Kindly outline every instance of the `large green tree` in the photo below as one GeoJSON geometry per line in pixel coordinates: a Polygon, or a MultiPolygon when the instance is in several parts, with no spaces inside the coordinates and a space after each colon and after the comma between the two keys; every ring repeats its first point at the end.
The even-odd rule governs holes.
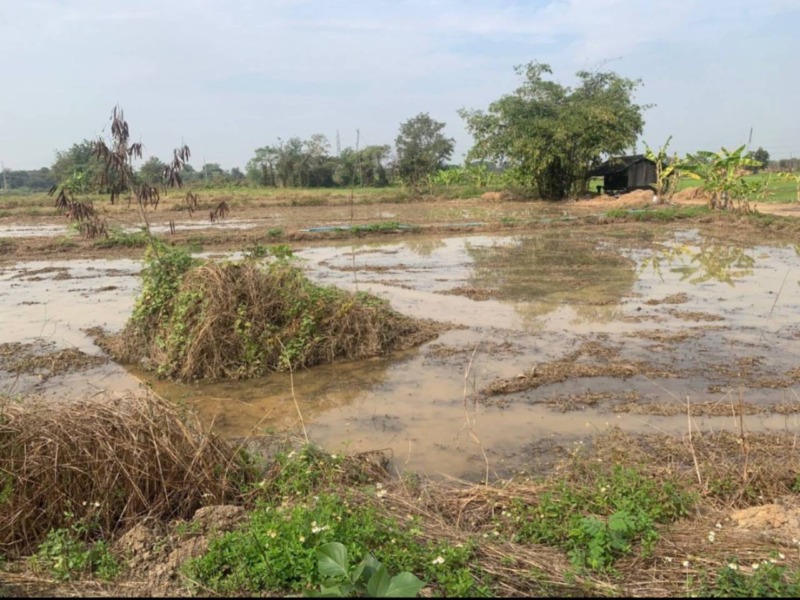
{"type": "Polygon", "coordinates": [[[140,168],[138,174],[139,178],[142,182],[152,186],[157,186],[163,182],[162,178],[166,165],[161,160],[154,156],[148,159],[140,168]]]}
{"type": "Polygon", "coordinates": [[[451,156],[454,148],[454,140],[445,136],[442,132],[446,124],[433,119],[426,113],[421,113],[402,124],[395,142],[396,148],[398,173],[403,180],[413,187],[417,186],[430,174],[434,173],[443,168],[451,156]]]}
{"type": "Polygon", "coordinates": [[[590,170],[602,161],[604,156],[620,154],[633,147],[644,123],[641,113],[648,107],[634,103],[632,97],[641,81],[628,79],[611,72],[580,71],[576,74],[579,82],[573,89],[544,77],[553,73],[549,65],[535,62],[516,67],[516,72],[524,79],[520,88],[490,104],[487,111],[460,109],[460,113],[476,142],[467,158],[471,160],[492,160],[512,170],[522,184],[533,188],[541,197],[555,200],[585,192],[590,170]]]}
{"type": "Polygon", "coordinates": [[[102,169],[102,164],[95,154],[95,141],[86,139],[81,142],[74,144],[69,150],[56,152],[56,159],[50,169],[55,181],[66,184],[74,193],[86,193],[95,189],[102,169]]]}

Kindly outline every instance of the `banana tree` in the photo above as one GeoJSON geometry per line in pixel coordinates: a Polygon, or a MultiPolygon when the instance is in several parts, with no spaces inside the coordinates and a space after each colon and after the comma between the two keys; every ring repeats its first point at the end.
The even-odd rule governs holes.
{"type": "Polygon", "coordinates": [[[701,181],[701,189],[709,195],[709,207],[724,209],[734,208],[741,212],[751,212],[750,201],[766,194],[766,185],[764,181],[750,181],[745,178],[747,172],[746,168],[762,164],[745,154],[746,145],[743,145],[735,150],[730,151],[723,147],[720,152],[700,151],[694,154],[688,154],[682,169],[689,177],[701,181]]]}
{"type": "Polygon", "coordinates": [[[679,170],[684,166],[684,162],[675,153],[671,159],[667,154],[667,149],[672,138],[671,135],[662,146],[655,153],[646,143],[645,158],[654,162],[656,167],[656,200],[659,204],[670,201],[676,189],[679,177],[679,170]]]}

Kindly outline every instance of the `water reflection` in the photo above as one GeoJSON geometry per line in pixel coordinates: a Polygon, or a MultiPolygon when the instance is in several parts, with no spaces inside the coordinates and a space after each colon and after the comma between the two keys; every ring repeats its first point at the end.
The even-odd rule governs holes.
{"type": "Polygon", "coordinates": [[[702,238],[699,247],[684,245],[667,246],[655,252],[643,261],[641,267],[642,272],[650,267],[663,282],[662,265],[669,266],[671,272],[680,274],[680,280],[693,284],[700,284],[712,281],[723,282],[734,288],[736,280],[740,280],[752,274],[756,260],[751,248],[720,243],[702,238]]]}
{"type": "Polygon", "coordinates": [[[555,235],[551,233],[516,238],[511,244],[496,244],[492,246],[476,246],[466,243],[466,250],[473,261],[473,269],[469,279],[470,285],[476,288],[487,288],[495,291],[500,299],[516,303],[515,307],[526,321],[535,319],[553,311],[561,305],[570,305],[580,320],[605,321],[613,318],[623,297],[630,294],[637,277],[635,261],[622,255],[619,250],[597,238],[589,239],[568,234],[562,231],[555,235]]]}
{"type": "Polygon", "coordinates": [[[288,373],[277,373],[256,379],[187,384],[157,379],[151,374],[131,367],[132,372],[146,382],[159,395],[180,403],[185,403],[196,409],[204,423],[213,424],[215,430],[227,436],[242,436],[251,433],[256,428],[284,429],[299,425],[298,405],[304,420],[310,420],[329,410],[344,407],[387,382],[389,366],[395,365],[413,350],[392,355],[393,361],[387,358],[378,358],[355,362],[341,362],[288,373]]]}

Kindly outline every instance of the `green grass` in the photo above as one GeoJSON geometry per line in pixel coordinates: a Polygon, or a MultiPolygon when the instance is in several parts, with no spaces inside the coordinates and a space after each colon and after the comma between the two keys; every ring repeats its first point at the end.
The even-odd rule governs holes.
{"type": "Polygon", "coordinates": [[[509,535],[513,542],[527,544],[544,544],[562,548],[576,567],[600,571],[611,569],[618,558],[635,553],[637,547],[647,554],[659,536],[655,525],[672,522],[688,514],[697,499],[677,482],[650,478],[633,468],[614,466],[610,471],[598,465],[587,466],[583,481],[578,483],[561,480],[540,495],[536,504],[514,500],[509,511],[504,511],[497,523],[497,529],[509,535]]]}
{"type": "Polygon", "coordinates": [[[184,566],[189,578],[216,593],[225,595],[266,593],[295,594],[319,587],[323,582],[317,567],[316,549],[327,543],[339,542],[345,545],[350,556],[361,558],[368,550],[392,573],[411,572],[430,585],[437,596],[488,596],[489,592],[475,563],[476,544],[470,543],[454,546],[442,542],[430,542],[423,537],[419,520],[390,516],[381,507],[382,488],[365,475],[350,471],[344,459],[307,446],[301,452],[279,455],[275,479],[263,482],[261,500],[243,527],[211,541],[207,553],[184,566]],[[347,486],[335,486],[344,476],[351,480],[347,486]]]}
{"type": "Polygon", "coordinates": [[[711,209],[704,205],[699,205],[695,206],[664,206],[656,208],[649,208],[642,210],[631,211],[623,208],[617,208],[606,211],[605,216],[609,218],[621,219],[639,221],[660,221],[664,222],[683,219],[693,218],[706,215],[711,214],[711,209]]]}

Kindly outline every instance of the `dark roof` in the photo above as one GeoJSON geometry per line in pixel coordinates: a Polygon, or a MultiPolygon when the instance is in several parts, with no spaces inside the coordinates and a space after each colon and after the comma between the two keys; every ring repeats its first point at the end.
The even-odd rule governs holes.
{"type": "Polygon", "coordinates": [[[590,176],[594,177],[622,173],[630,167],[640,162],[644,161],[653,162],[645,158],[644,155],[638,154],[626,156],[613,157],[601,164],[590,172],[590,176]]]}

